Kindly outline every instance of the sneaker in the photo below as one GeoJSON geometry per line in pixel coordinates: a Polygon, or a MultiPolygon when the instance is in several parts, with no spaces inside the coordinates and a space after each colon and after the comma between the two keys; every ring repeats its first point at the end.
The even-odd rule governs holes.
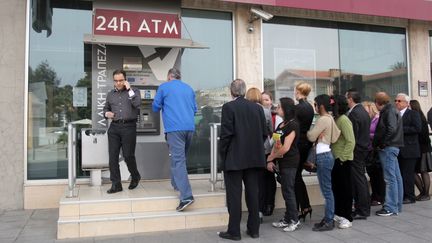
{"type": "Polygon", "coordinates": [[[298,220],[297,222],[293,221],[291,221],[291,222],[288,226],[283,229],[283,231],[288,232],[292,232],[299,228],[301,225],[300,221],[298,220]]]}
{"type": "Polygon", "coordinates": [[[341,218],[339,222],[338,223],[338,228],[343,229],[351,228],[352,227],[352,223],[350,221],[343,217],[339,217],[341,218]]]}
{"type": "Polygon", "coordinates": [[[290,225],[289,224],[289,223],[284,220],[286,219],[282,219],[278,222],[273,222],[272,225],[273,227],[278,228],[284,228],[290,225]]]}
{"type": "Polygon", "coordinates": [[[194,198],[192,197],[185,199],[180,201],[179,205],[176,209],[176,211],[181,212],[179,211],[183,211],[183,210],[194,202],[194,198]]]}
{"type": "Polygon", "coordinates": [[[320,223],[313,225],[315,226],[311,229],[314,231],[319,231],[317,232],[326,231],[330,231],[334,229],[334,221],[328,222],[327,222],[324,220],[323,219],[320,223]]]}
{"type": "Polygon", "coordinates": [[[343,217],[337,216],[339,215],[334,215],[334,220],[336,223],[340,223],[340,221],[341,221],[343,217]]]}
{"type": "Polygon", "coordinates": [[[391,212],[383,208],[375,213],[377,214],[375,215],[380,216],[396,216],[399,214],[391,212]]]}

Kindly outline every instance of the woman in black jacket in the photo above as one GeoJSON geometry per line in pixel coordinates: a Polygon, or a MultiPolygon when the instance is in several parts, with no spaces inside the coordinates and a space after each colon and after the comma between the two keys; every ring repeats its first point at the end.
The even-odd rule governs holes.
{"type": "Polygon", "coordinates": [[[417,160],[416,166],[415,183],[420,193],[416,198],[417,201],[425,201],[430,200],[429,192],[430,184],[430,178],[429,174],[432,170],[432,163],[431,150],[432,152],[431,141],[429,135],[428,123],[424,114],[421,109],[420,103],[416,100],[410,100],[410,106],[412,110],[416,110],[420,114],[421,118],[422,128],[421,132],[419,135],[419,141],[421,152],[421,157],[417,160]]]}

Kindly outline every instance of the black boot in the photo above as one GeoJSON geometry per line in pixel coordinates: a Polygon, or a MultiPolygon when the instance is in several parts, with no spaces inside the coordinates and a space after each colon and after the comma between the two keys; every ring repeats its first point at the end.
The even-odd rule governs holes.
{"type": "Polygon", "coordinates": [[[120,183],[112,183],[112,185],[110,189],[108,190],[107,191],[108,194],[111,194],[119,192],[123,190],[122,188],[122,184],[120,183]]]}

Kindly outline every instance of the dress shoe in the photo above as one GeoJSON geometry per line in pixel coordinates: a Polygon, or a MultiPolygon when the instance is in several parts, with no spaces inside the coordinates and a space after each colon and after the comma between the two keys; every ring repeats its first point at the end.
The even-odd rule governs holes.
{"type": "Polygon", "coordinates": [[[316,223],[312,229],[314,231],[322,232],[323,231],[330,231],[334,229],[334,221],[332,220],[331,222],[327,222],[323,219],[320,223],[316,223]]]}
{"type": "Polygon", "coordinates": [[[122,187],[121,183],[118,183],[114,184],[114,182],[109,190],[107,190],[108,195],[109,194],[111,194],[119,192],[123,190],[122,187]]]}
{"type": "Polygon", "coordinates": [[[263,213],[264,216],[271,216],[273,214],[274,206],[275,205],[266,205],[266,206],[263,213]]]}
{"type": "Polygon", "coordinates": [[[240,241],[241,240],[241,236],[236,236],[229,234],[231,233],[225,232],[218,232],[219,237],[225,239],[237,241],[240,241]]]}
{"type": "Polygon", "coordinates": [[[352,213],[352,216],[353,220],[366,220],[368,216],[359,214],[357,213],[352,213]]]}
{"type": "Polygon", "coordinates": [[[427,201],[431,199],[429,195],[425,195],[421,196],[418,200],[419,201],[427,201]]]}
{"type": "Polygon", "coordinates": [[[128,188],[130,190],[131,190],[137,187],[141,178],[136,178],[138,179],[132,179],[128,188]]]}
{"type": "Polygon", "coordinates": [[[248,230],[247,229],[246,234],[250,236],[250,237],[256,239],[254,238],[259,238],[259,234],[257,233],[252,233],[252,232],[248,230]]]}
{"type": "Polygon", "coordinates": [[[415,203],[415,200],[405,199],[403,200],[403,204],[411,204],[415,203]]]}

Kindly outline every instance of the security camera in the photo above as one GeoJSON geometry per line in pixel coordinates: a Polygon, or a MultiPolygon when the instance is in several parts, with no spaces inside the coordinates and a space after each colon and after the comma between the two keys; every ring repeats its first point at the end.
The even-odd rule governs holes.
{"type": "Polygon", "coordinates": [[[273,15],[261,9],[256,8],[252,7],[250,10],[252,14],[266,21],[268,21],[273,18],[273,15]]]}
{"type": "Polygon", "coordinates": [[[252,24],[249,24],[247,29],[248,33],[252,33],[254,30],[254,28],[252,24]]]}

